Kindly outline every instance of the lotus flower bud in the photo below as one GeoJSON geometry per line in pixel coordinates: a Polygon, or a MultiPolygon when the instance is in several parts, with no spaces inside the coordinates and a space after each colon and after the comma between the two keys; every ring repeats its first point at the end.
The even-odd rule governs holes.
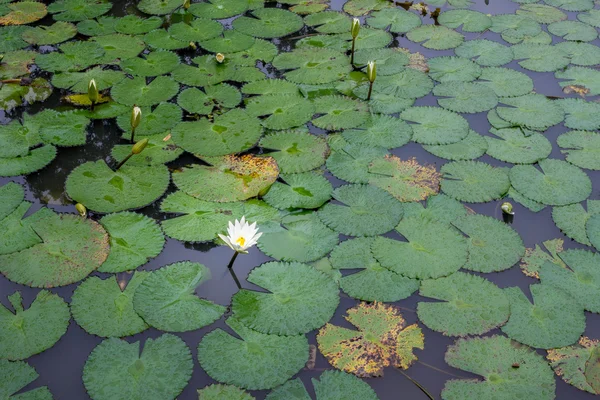
{"type": "Polygon", "coordinates": [[[142,152],[145,148],[147,145],[149,141],[147,138],[144,139],[136,143],[132,148],[132,154],[138,154],[142,152]]]}
{"type": "Polygon", "coordinates": [[[354,39],[357,37],[360,31],[360,21],[358,18],[354,18],[352,22],[351,29],[351,34],[354,39]]]}
{"type": "Polygon", "coordinates": [[[374,61],[370,61],[367,66],[367,74],[368,80],[372,83],[375,81],[376,77],[376,64],[374,61]]]}
{"type": "Polygon", "coordinates": [[[501,206],[501,209],[503,213],[510,215],[514,215],[513,208],[512,204],[508,202],[504,202],[501,206]]]}
{"type": "Polygon", "coordinates": [[[184,0],[183,5],[183,7],[186,11],[190,6],[191,1],[189,0],[184,0]]]}
{"type": "Polygon", "coordinates": [[[77,210],[81,217],[86,217],[87,213],[87,209],[86,208],[83,204],[79,203],[78,202],[75,206],[76,210],[77,210]]]}
{"type": "Polygon", "coordinates": [[[225,59],[225,56],[221,53],[217,53],[215,57],[217,62],[219,63],[223,63],[225,59]]]}
{"type": "Polygon", "coordinates": [[[96,83],[94,79],[91,79],[88,85],[88,97],[92,103],[96,103],[98,99],[99,95],[98,89],[96,83]]]}
{"type": "Polygon", "coordinates": [[[189,47],[193,50],[197,50],[197,46],[195,42],[191,41],[189,43],[189,47]]]}
{"type": "Polygon", "coordinates": [[[132,110],[131,117],[130,121],[132,129],[136,129],[139,125],[141,121],[142,113],[141,109],[139,107],[135,106],[134,106],[132,110]]]}

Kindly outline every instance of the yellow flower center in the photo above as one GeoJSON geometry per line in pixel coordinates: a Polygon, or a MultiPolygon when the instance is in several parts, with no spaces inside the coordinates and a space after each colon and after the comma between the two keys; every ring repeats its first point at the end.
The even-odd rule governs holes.
{"type": "Polygon", "coordinates": [[[245,244],[245,240],[246,241],[244,237],[240,236],[236,241],[236,243],[240,245],[242,248],[245,244]]]}

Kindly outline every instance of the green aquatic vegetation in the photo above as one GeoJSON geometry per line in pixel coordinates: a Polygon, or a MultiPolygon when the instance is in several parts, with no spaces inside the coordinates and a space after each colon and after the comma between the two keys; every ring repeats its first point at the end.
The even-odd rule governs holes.
{"type": "Polygon", "coordinates": [[[600,391],[597,375],[598,356],[598,341],[582,336],[577,344],[555,349],[550,349],[546,357],[555,373],[562,378],[563,381],[581,390],[596,394],[600,391]]]}
{"type": "Polygon", "coordinates": [[[38,387],[32,390],[13,396],[14,394],[19,392],[25,387],[36,380],[39,376],[35,369],[25,362],[19,361],[15,362],[11,362],[7,360],[0,360],[0,389],[0,395],[7,399],[24,398],[42,400],[50,400],[54,397],[46,386],[38,387]]]}

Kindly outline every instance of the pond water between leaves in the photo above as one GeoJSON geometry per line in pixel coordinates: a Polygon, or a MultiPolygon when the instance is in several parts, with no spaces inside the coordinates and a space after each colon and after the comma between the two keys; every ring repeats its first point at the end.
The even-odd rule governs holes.
{"type": "MultiPolygon", "coordinates": [[[[112,147],[120,141],[121,133],[114,120],[92,122],[86,146],[59,149],[58,156],[50,165],[38,172],[22,177],[0,178],[0,186],[10,181],[25,185],[26,199],[34,204],[28,215],[47,205],[58,212],[76,212],[64,192],[64,185],[67,175],[77,166],[89,160],[108,159],[112,147]]],[[[103,339],[87,333],[71,319],[67,333],[50,349],[27,360],[41,374],[34,386],[47,385],[56,399],[89,399],[81,379],[83,366],[89,354],[103,339]]],[[[209,244],[190,244],[167,238],[167,243],[161,254],[139,269],[153,270],[175,262],[187,260],[202,263],[212,271],[212,281],[202,286],[202,297],[227,306],[238,289],[226,268],[232,252],[228,247],[209,244]]],[[[406,372],[438,399],[447,379],[477,377],[449,366],[444,361],[445,349],[455,341],[420,324],[425,336],[425,350],[416,351],[419,360],[406,372]]],[[[535,214],[514,201],[516,215],[511,226],[519,233],[528,249],[549,239],[565,238],[565,248],[586,248],[563,235],[552,220],[550,206],[535,214]]],[[[380,399],[426,399],[425,395],[413,384],[390,367],[384,377],[369,379],[368,383],[374,388],[380,399]]],[[[192,379],[177,399],[188,400],[197,398],[196,390],[215,382],[198,366],[195,350],[203,336],[217,327],[226,328],[224,317],[215,323],[200,330],[178,334],[192,350],[195,362],[192,379]]],[[[553,73],[531,72],[520,67],[516,60],[504,66],[525,73],[533,79],[536,92],[547,96],[574,97],[563,93],[553,73]]],[[[505,271],[484,276],[502,288],[519,285],[530,298],[528,286],[537,281],[523,275],[517,265],[505,271]]],[[[434,165],[438,171],[447,161],[436,157],[425,151],[420,144],[412,142],[390,152],[402,159],[415,157],[420,164],[434,165]]],[[[254,247],[249,254],[237,258],[235,268],[244,288],[261,290],[256,286],[243,280],[252,269],[271,259],[254,247]]],[[[8,306],[6,296],[17,290],[21,290],[26,306],[32,301],[40,290],[16,284],[0,275],[0,301],[8,306]]],[[[514,13],[519,5],[507,0],[490,0],[489,6],[479,0],[470,9],[492,14],[514,13]]],[[[397,35],[392,45],[420,52],[427,58],[454,54],[453,50],[436,51],[427,49],[406,39],[403,35],[397,35]]],[[[576,389],[557,377],[556,399],[591,399],[592,395],[576,389]]],[[[394,303],[402,308],[403,315],[409,324],[418,322],[415,310],[418,302],[426,299],[415,294],[407,299],[394,303]]],[[[314,370],[302,370],[298,376],[306,383],[332,367],[318,351],[314,370]]],[[[464,114],[473,130],[485,136],[491,127],[484,112],[473,114],[464,114]]],[[[564,160],[564,156],[556,144],[556,137],[569,130],[562,124],[551,127],[544,134],[554,146],[549,157],[564,160]]],[[[467,204],[477,213],[502,219],[499,200],[487,203],[467,204]]],[[[342,317],[347,309],[357,305],[358,301],[343,294],[332,324],[351,327],[342,317]]],[[[600,338],[600,315],[586,312],[587,324],[585,335],[594,338],[600,338]]],[[[44,108],[59,107],[60,95],[55,93],[45,102],[27,107],[28,112],[33,113],[44,108]]],[[[584,170],[594,183],[590,199],[599,199],[600,171],[584,170]]],[[[467,40],[478,38],[502,42],[499,34],[487,31],[483,33],[463,33],[467,40]]],[[[115,1],[112,13],[122,15],[134,10],[134,2],[115,1]]],[[[161,332],[152,328],[142,333],[126,339],[130,342],[159,337],[161,332]]],[[[166,219],[156,203],[140,211],[160,221],[166,219]]],[[[51,289],[69,302],[77,284],[51,289]]],[[[0,111],[0,122],[5,124],[18,117],[23,110],[19,109],[8,114],[0,111]]],[[[437,105],[435,96],[431,94],[416,100],[415,106],[437,105]]],[[[495,166],[512,166],[484,154],[479,160],[495,166]]],[[[194,162],[193,156],[185,155],[171,165],[177,167],[194,162]]],[[[331,9],[341,11],[344,0],[332,0],[331,9]]],[[[336,188],[345,183],[328,174],[328,178],[336,188]]],[[[316,331],[308,333],[309,343],[316,344],[316,331]]],[[[251,392],[258,399],[263,399],[268,391],[251,392]]],[[[566,12],[570,20],[576,19],[576,13],[566,12]]],[[[433,21],[427,15],[422,22],[429,25],[433,21]]],[[[128,279],[127,273],[120,273],[118,279],[128,279]]],[[[503,334],[498,328],[486,334],[503,334]]],[[[281,47],[289,46],[291,42],[282,40],[281,47]]],[[[311,128],[313,133],[324,134],[320,130],[311,128]]],[[[591,43],[598,46],[600,42],[597,38],[591,43]]],[[[51,16],[41,22],[51,23],[51,16]]],[[[102,278],[109,275],[94,273],[102,278]]],[[[172,183],[169,192],[175,191],[172,183]]],[[[553,36],[554,42],[561,41],[553,36]]]]}

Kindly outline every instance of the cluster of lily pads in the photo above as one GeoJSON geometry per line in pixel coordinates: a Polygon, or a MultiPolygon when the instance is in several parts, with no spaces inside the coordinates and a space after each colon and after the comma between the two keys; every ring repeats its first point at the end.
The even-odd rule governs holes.
{"type": "MultiPolygon", "coordinates": [[[[583,336],[587,312],[600,313],[600,255],[600,200],[591,200],[592,183],[584,169],[600,170],[600,104],[585,97],[600,95],[600,49],[594,43],[600,27],[600,15],[592,0],[520,0],[516,14],[489,15],[469,9],[470,0],[455,0],[397,5],[388,0],[348,0],[342,12],[332,11],[328,0],[211,0],[205,1],[143,0],[123,18],[110,15],[113,4],[105,0],[0,1],[0,109],[13,119],[0,127],[0,177],[28,175],[46,167],[57,155],[57,147],[84,146],[93,120],[115,121],[124,138],[106,159],[89,160],[72,170],[65,183],[65,194],[93,217],[58,213],[45,206],[32,214],[22,186],[12,182],[0,187],[0,272],[12,282],[41,290],[27,310],[18,291],[7,296],[12,307],[0,306],[0,395],[9,398],[37,378],[37,372],[23,360],[49,349],[64,335],[71,318],[89,334],[107,338],[92,351],[83,369],[83,381],[91,399],[175,399],[190,380],[194,364],[190,348],[174,333],[198,330],[226,316],[231,333],[217,328],[204,336],[196,350],[199,364],[217,384],[198,390],[199,399],[254,399],[246,390],[272,389],[266,399],[309,399],[308,391],[296,375],[310,359],[307,333],[317,330],[318,349],[334,368],[312,382],[317,399],[378,399],[364,378],[381,377],[387,367],[409,369],[426,342],[419,324],[408,325],[394,303],[416,294],[435,301],[420,301],[416,311],[422,326],[458,339],[445,353],[448,365],[482,376],[480,380],[449,379],[441,395],[443,399],[555,399],[555,374],[581,390],[599,394],[600,342],[583,336]],[[211,278],[207,266],[185,260],[152,271],[136,270],[161,253],[167,237],[186,242],[220,243],[229,222],[244,216],[262,231],[257,247],[273,260],[253,269],[246,280],[265,291],[242,289],[232,297],[230,309],[197,296],[198,287],[211,278]],[[511,225],[468,209],[463,203],[483,203],[509,198],[536,213],[551,206],[553,221],[567,236],[588,248],[564,250],[562,238],[528,249],[511,225]],[[567,96],[558,100],[535,92],[531,77],[506,65],[514,60],[527,71],[553,72],[567,96]],[[500,289],[485,274],[508,270],[519,263],[524,274],[540,281],[529,287],[533,304],[519,287],[500,289]],[[446,162],[440,169],[394,155],[394,150],[412,142],[446,162]],[[328,323],[339,306],[340,291],[359,302],[345,313],[351,329],[328,323]],[[571,130],[556,139],[567,160],[548,158],[553,146],[543,132],[561,123],[571,130]],[[454,55],[427,58],[396,45],[409,41],[432,50],[454,50],[454,55]],[[53,93],[61,96],[62,107],[31,113],[24,106],[44,101],[53,93]],[[462,114],[487,113],[490,132],[475,132],[462,114]],[[152,327],[166,333],[141,345],[121,339],[152,327]],[[69,304],[47,289],[78,283],[69,304]],[[138,210],[157,202],[165,216],[159,223],[138,210]],[[477,38],[466,41],[464,33],[497,32],[503,42],[477,38]],[[172,165],[186,151],[197,160],[178,169],[172,165]],[[432,92],[438,107],[414,105],[432,92]],[[501,168],[477,160],[485,154],[505,164],[501,168]],[[116,273],[131,272],[129,281],[121,281],[116,273]],[[333,188],[330,176],[346,182],[333,188]],[[499,328],[504,335],[480,336],[499,328]],[[547,349],[546,359],[533,349],[547,349]]],[[[26,393],[34,399],[53,398],[46,386],[26,393]]]]}

